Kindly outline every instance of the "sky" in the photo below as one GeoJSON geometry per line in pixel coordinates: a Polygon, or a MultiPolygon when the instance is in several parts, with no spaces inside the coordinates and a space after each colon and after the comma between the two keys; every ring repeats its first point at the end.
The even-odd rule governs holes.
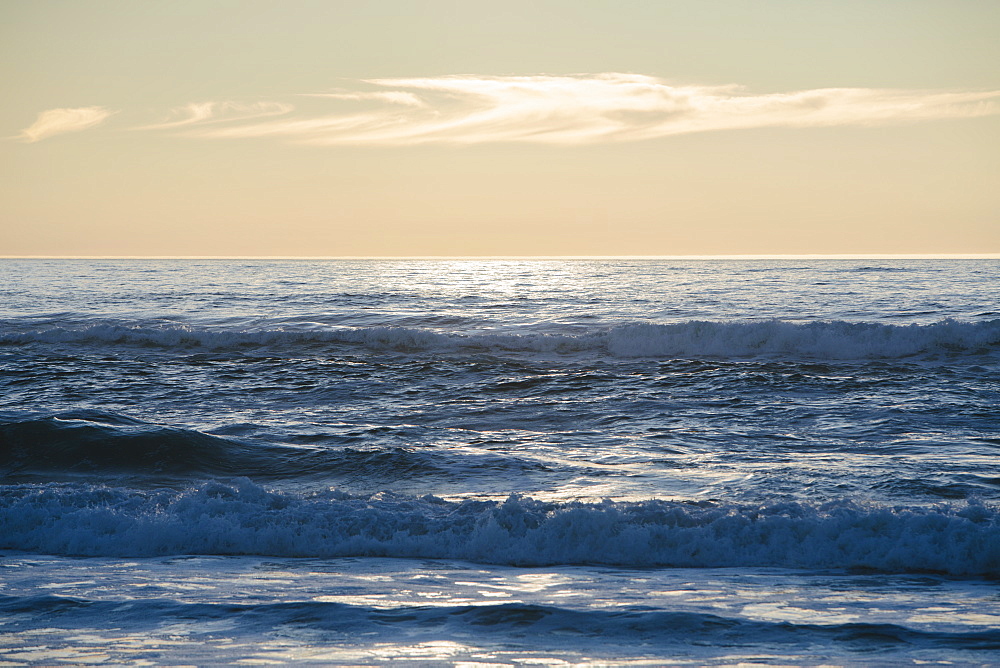
{"type": "Polygon", "coordinates": [[[0,12],[0,256],[472,256],[1000,253],[1000,1],[906,0],[731,0],[612,2],[586,0],[424,1],[106,1],[2,0],[0,12]]]}

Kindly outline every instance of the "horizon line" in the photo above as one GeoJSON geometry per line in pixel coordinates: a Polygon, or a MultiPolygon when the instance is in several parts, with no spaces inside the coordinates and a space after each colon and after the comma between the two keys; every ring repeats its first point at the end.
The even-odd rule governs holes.
{"type": "Polygon", "coordinates": [[[649,260],[658,259],[679,260],[702,259],[1000,259],[1000,253],[800,253],[796,254],[694,254],[672,255],[338,255],[137,255],[0,255],[0,260],[227,260],[614,260],[649,260]]]}

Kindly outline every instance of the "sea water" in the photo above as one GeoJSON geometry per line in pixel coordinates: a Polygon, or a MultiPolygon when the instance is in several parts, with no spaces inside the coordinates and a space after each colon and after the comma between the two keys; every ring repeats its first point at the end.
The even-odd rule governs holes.
{"type": "Polygon", "coordinates": [[[0,665],[68,664],[581,665],[1000,664],[1000,260],[666,259],[558,260],[1,260],[0,280],[0,665]]]}

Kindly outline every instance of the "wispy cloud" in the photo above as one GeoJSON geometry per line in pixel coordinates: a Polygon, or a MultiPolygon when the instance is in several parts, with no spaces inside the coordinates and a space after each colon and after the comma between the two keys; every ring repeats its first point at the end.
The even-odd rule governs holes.
{"type": "Polygon", "coordinates": [[[19,138],[30,143],[36,142],[58,134],[80,131],[99,125],[115,112],[106,108],[97,106],[78,108],[62,108],[47,110],[40,113],[34,123],[21,131],[19,138]]]}
{"type": "Polygon", "coordinates": [[[171,110],[167,119],[154,124],[142,126],[135,129],[150,130],[171,129],[208,123],[235,122],[265,117],[285,115],[294,110],[294,105],[277,102],[242,103],[229,101],[221,102],[209,102],[191,103],[171,110]]]}
{"type": "Polygon", "coordinates": [[[338,102],[348,100],[368,103],[364,109],[307,115],[300,113],[262,122],[228,124],[197,131],[205,137],[280,137],[300,143],[334,145],[356,144],[389,145],[435,143],[533,142],[555,144],[576,144],[640,140],[688,133],[764,127],[810,127],[881,124],[982,116],[1000,113],[1000,91],[953,92],[851,88],[818,89],[783,93],[751,94],[739,86],[675,86],[650,76],[611,73],[573,76],[457,76],[366,80],[358,83],[358,89],[314,95],[338,102]]]}
{"type": "MultiPolygon", "coordinates": [[[[198,102],[173,109],[160,121],[132,129],[177,132],[187,136],[214,138],[272,137],[291,142],[318,145],[408,145],[433,143],[474,144],[492,142],[524,142],[554,144],[580,144],[633,141],[700,132],[771,127],[798,127],[861,126],[986,116],[1000,113],[1000,91],[936,91],[854,88],[829,88],[777,93],[754,94],[739,86],[673,85],[654,77],[632,74],[608,73],[566,76],[480,76],[474,75],[364,80],[326,92],[305,93],[295,96],[296,104],[273,101],[249,103],[225,101],[198,102]]],[[[102,122],[113,112],[101,107],[47,110],[19,136],[30,143],[60,133],[86,129],[102,122]]]]}

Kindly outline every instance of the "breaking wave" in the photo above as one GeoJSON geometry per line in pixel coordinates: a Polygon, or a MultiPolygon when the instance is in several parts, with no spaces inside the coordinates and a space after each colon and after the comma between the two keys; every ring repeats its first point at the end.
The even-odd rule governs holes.
{"type": "Polygon", "coordinates": [[[351,495],[335,490],[299,494],[270,490],[245,479],[211,481],[187,490],[139,490],[88,485],[8,485],[0,495],[0,548],[55,554],[128,557],[189,554],[324,557],[349,556],[443,558],[507,565],[601,564],[630,567],[722,567],[861,568],[884,572],[923,572],[1000,577],[1000,512],[995,508],[970,503],[929,507],[890,507],[843,500],[820,505],[786,502],[763,505],[696,503],[656,500],[638,502],[552,503],[514,495],[505,500],[450,500],[389,494],[351,495]]]}

